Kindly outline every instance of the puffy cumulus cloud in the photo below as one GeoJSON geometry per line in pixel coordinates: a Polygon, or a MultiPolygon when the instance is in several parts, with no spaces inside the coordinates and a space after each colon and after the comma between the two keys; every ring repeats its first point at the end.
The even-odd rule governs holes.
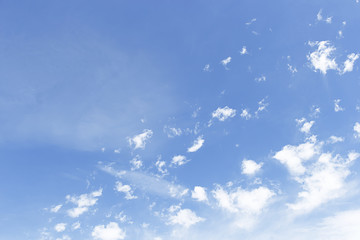
{"type": "Polygon", "coordinates": [[[303,162],[307,161],[314,157],[320,150],[320,146],[315,142],[309,141],[304,143],[297,146],[289,145],[284,146],[281,151],[279,151],[272,157],[279,161],[286,166],[289,171],[291,175],[296,176],[304,174],[306,170],[304,166],[303,167],[303,162]]]}
{"type": "Polygon", "coordinates": [[[248,109],[243,109],[240,115],[240,117],[241,117],[247,120],[251,119],[252,115],[249,113],[248,109]]]}
{"type": "Polygon", "coordinates": [[[172,127],[164,126],[164,131],[167,135],[170,139],[171,138],[182,135],[182,130],[180,128],[176,128],[172,127]]]}
{"type": "Polygon", "coordinates": [[[220,186],[217,186],[215,190],[212,191],[213,197],[217,200],[218,206],[230,212],[237,213],[237,212],[249,214],[260,214],[266,206],[271,198],[276,194],[273,191],[265,187],[261,186],[258,188],[251,190],[245,190],[239,187],[233,190],[227,191],[220,186]]]}
{"type": "Polygon", "coordinates": [[[225,121],[226,119],[234,117],[236,114],[236,110],[234,109],[232,109],[227,106],[226,106],[222,108],[218,107],[212,114],[212,118],[216,118],[220,121],[225,121]]]}
{"type": "Polygon", "coordinates": [[[345,159],[338,155],[333,156],[331,153],[326,153],[322,152],[322,142],[316,142],[316,139],[310,137],[310,140],[297,146],[286,145],[283,149],[275,154],[274,158],[278,160],[287,167],[294,180],[299,183],[302,190],[298,193],[298,197],[295,203],[288,204],[288,207],[298,213],[304,213],[309,212],[323,204],[324,204],[331,200],[342,196],[347,191],[347,185],[345,181],[346,177],[350,174],[349,166],[353,161],[359,157],[359,154],[351,151],[345,159]]]}
{"type": "Polygon", "coordinates": [[[292,204],[288,204],[289,208],[301,213],[308,212],[325,203],[333,199],[335,199],[343,195],[347,191],[345,180],[350,173],[348,168],[350,163],[360,156],[355,153],[348,155],[348,158],[344,159],[339,156],[340,155],[333,156],[329,153],[322,153],[319,157],[316,162],[311,165],[307,170],[304,176],[301,176],[298,180],[303,190],[298,193],[298,199],[296,203],[292,204]]]}
{"type": "Polygon", "coordinates": [[[132,172],[133,170],[140,169],[143,165],[143,163],[139,155],[137,155],[130,161],[131,167],[132,172]]]}
{"type": "Polygon", "coordinates": [[[170,212],[172,212],[168,220],[168,224],[173,225],[180,225],[186,228],[188,228],[193,225],[200,222],[205,221],[205,219],[196,215],[196,213],[189,209],[185,209],[175,208],[176,209],[171,209],[170,212]]]}
{"type": "MultiPolygon", "coordinates": [[[[344,67],[342,71],[340,72],[343,74],[347,72],[349,72],[353,71],[354,64],[357,59],[359,58],[359,54],[352,53],[347,56],[348,59],[344,61],[344,67]]],[[[342,36],[342,33],[341,34],[342,36]]]]}
{"type": "Polygon", "coordinates": [[[63,205],[62,204],[58,204],[60,205],[57,205],[51,208],[50,211],[51,212],[56,213],[61,209],[63,205]]]}
{"type": "Polygon", "coordinates": [[[100,189],[89,194],[83,194],[79,196],[73,196],[67,195],[66,197],[67,201],[77,205],[77,207],[68,210],[67,212],[70,217],[74,218],[78,217],[89,210],[89,208],[97,203],[98,199],[102,194],[102,190],[100,187],[100,189]]]}
{"type": "Polygon", "coordinates": [[[64,223],[59,223],[57,224],[56,224],[54,228],[56,232],[62,232],[66,230],[66,225],[68,224],[64,223]]]}
{"type": "Polygon", "coordinates": [[[222,60],[221,63],[225,68],[227,70],[228,70],[227,66],[231,61],[232,58],[230,56],[228,57],[227,58],[222,60]]]}
{"type": "Polygon", "coordinates": [[[316,121],[309,121],[307,122],[305,118],[300,118],[302,119],[296,119],[297,124],[301,126],[300,129],[300,131],[306,134],[309,134],[312,127],[315,122],[316,121]]]}
{"type": "Polygon", "coordinates": [[[134,149],[139,149],[137,148],[144,149],[147,141],[151,138],[153,134],[152,130],[146,129],[143,132],[143,133],[136,135],[131,138],[128,138],[129,145],[132,146],[133,146],[134,149]]]}
{"type": "Polygon", "coordinates": [[[125,239],[126,235],[126,233],[124,230],[120,228],[116,222],[111,222],[105,226],[103,225],[99,225],[95,226],[91,234],[94,239],[103,240],[120,240],[125,239]]]}
{"type": "Polygon", "coordinates": [[[340,105],[341,100],[339,99],[335,99],[334,102],[334,110],[335,112],[344,111],[344,107],[343,109],[340,105]]]}
{"type": "Polygon", "coordinates": [[[123,185],[120,181],[116,182],[116,186],[115,187],[116,191],[121,192],[125,194],[125,199],[129,200],[134,199],[135,199],[138,197],[133,195],[133,190],[132,192],[131,186],[127,185],[123,185]]]}
{"type": "Polygon", "coordinates": [[[261,168],[263,164],[264,163],[259,163],[259,164],[252,160],[248,160],[244,159],[242,162],[242,167],[241,165],[242,171],[242,173],[246,175],[253,175],[258,172],[261,168]]]}
{"type": "Polygon", "coordinates": [[[308,44],[312,47],[318,47],[315,51],[310,53],[307,57],[313,67],[315,72],[319,70],[323,75],[326,75],[327,71],[330,70],[337,70],[338,66],[335,60],[335,58],[332,58],[332,54],[336,49],[335,47],[331,45],[329,41],[317,41],[315,42],[309,42],[308,44]]]}
{"type": "Polygon", "coordinates": [[[185,156],[181,155],[177,155],[172,158],[172,162],[170,162],[174,165],[180,166],[185,164],[189,161],[185,156]]]}
{"type": "Polygon", "coordinates": [[[187,151],[190,152],[195,152],[199,150],[203,145],[205,140],[204,140],[203,136],[199,136],[194,142],[192,146],[190,147],[189,147],[187,151]]]}
{"type": "Polygon", "coordinates": [[[343,137],[331,136],[330,136],[327,142],[333,144],[339,142],[344,142],[345,139],[343,137]]]}
{"type": "Polygon", "coordinates": [[[206,189],[203,187],[199,186],[195,186],[193,191],[191,193],[191,197],[196,200],[202,202],[202,201],[206,202],[208,201],[207,192],[206,194],[206,189]]]}
{"type": "Polygon", "coordinates": [[[357,121],[354,125],[353,129],[355,133],[354,134],[355,138],[359,138],[360,136],[360,123],[358,122],[357,121]]]}

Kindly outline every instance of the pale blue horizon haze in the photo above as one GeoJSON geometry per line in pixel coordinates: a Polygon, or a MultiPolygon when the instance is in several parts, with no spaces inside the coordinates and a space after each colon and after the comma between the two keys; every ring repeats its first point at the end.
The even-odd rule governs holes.
{"type": "Polygon", "coordinates": [[[354,240],[360,238],[359,174],[360,170],[360,83],[359,70],[360,44],[360,4],[358,0],[276,1],[255,0],[233,1],[84,1],[5,0],[0,3],[0,240],[110,240],[135,239],[156,240],[179,239],[195,240],[246,239],[257,240],[280,239],[331,239],[354,240]]]}

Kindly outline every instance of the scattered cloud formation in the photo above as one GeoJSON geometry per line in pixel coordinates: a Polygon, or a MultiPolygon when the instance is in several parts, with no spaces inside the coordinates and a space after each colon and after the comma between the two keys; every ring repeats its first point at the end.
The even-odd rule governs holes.
{"type": "Polygon", "coordinates": [[[122,229],[120,228],[116,222],[111,222],[106,225],[99,225],[95,226],[93,230],[91,235],[94,239],[101,240],[120,240],[125,239],[126,235],[126,232],[122,229]]]}
{"type": "Polygon", "coordinates": [[[135,149],[144,149],[147,141],[151,138],[153,134],[152,130],[145,129],[142,133],[131,138],[128,138],[129,145],[133,147],[135,149]]]}
{"type": "Polygon", "coordinates": [[[143,163],[139,155],[136,155],[130,162],[131,166],[131,170],[133,171],[139,169],[143,166],[143,163]]]}
{"type": "Polygon", "coordinates": [[[250,21],[244,24],[249,25],[250,25],[256,21],[258,19],[254,18],[250,20],[250,21]]]}
{"type": "Polygon", "coordinates": [[[211,72],[212,70],[210,68],[210,64],[206,64],[203,69],[204,72],[211,72]]]}
{"type": "Polygon", "coordinates": [[[188,148],[188,150],[186,151],[191,152],[195,152],[199,150],[203,145],[205,141],[203,137],[204,136],[199,136],[194,142],[192,146],[188,148]]]}
{"type": "Polygon", "coordinates": [[[89,210],[89,207],[93,206],[97,203],[98,199],[102,194],[102,189],[100,188],[99,190],[92,192],[88,194],[83,194],[79,196],[73,196],[67,195],[66,197],[67,201],[77,205],[77,207],[68,210],[67,212],[70,217],[75,218],[79,217],[81,215],[89,210]]]}

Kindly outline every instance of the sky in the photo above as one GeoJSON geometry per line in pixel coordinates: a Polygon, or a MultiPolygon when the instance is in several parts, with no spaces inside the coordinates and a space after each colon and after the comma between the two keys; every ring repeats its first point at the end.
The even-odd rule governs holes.
{"type": "Polygon", "coordinates": [[[169,239],[208,240],[331,239],[354,240],[360,237],[360,187],[360,106],[359,47],[360,4],[358,0],[272,1],[261,0],[187,1],[129,1],[125,0],[89,1],[80,0],[46,1],[3,0],[0,6],[0,239],[25,240],[165,240],[169,239]]]}

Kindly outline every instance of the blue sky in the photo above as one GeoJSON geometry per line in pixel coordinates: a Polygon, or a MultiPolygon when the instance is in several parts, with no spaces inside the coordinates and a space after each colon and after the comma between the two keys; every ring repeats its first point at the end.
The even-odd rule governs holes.
{"type": "Polygon", "coordinates": [[[358,239],[360,218],[359,193],[360,150],[359,45],[360,4],[357,0],[337,1],[155,1],[0,1],[0,160],[0,239],[27,239],[50,240],[88,239],[101,240],[142,239],[154,240],[175,239],[358,239]]]}

